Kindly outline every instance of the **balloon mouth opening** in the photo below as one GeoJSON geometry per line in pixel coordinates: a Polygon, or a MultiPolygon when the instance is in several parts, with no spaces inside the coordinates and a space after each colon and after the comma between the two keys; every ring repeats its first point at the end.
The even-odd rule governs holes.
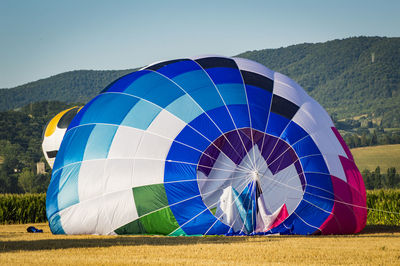
{"type": "Polygon", "coordinates": [[[201,196],[205,204],[219,220],[231,227],[234,232],[249,234],[268,231],[282,223],[284,219],[280,216],[279,223],[274,223],[278,214],[284,208],[287,213],[286,219],[299,204],[304,194],[305,181],[301,165],[296,153],[289,144],[280,138],[249,128],[241,128],[221,135],[209,145],[200,158],[197,167],[197,180],[201,196]]]}
{"type": "Polygon", "coordinates": [[[252,172],[251,175],[252,178],[254,182],[256,182],[260,180],[260,173],[256,170],[252,172]]]}

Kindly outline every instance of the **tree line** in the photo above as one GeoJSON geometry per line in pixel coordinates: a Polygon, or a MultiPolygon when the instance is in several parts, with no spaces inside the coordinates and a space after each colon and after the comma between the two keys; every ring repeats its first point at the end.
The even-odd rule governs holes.
{"type": "MultiPolygon", "coordinates": [[[[75,104],[70,104],[54,101],[45,101],[27,105],[17,110],[0,112],[0,193],[23,193],[27,192],[36,193],[45,192],[50,181],[51,170],[46,163],[46,173],[37,175],[36,168],[36,162],[45,162],[41,147],[43,130],[48,121],[61,111],[73,106],[82,105],[81,103],[75,104]]],[[[356,147],[396,143],[400,143],[398,134],[390,135],[383,131],[376,130],[372,133],[355,134],[349,134],[344,136],[345,141],[351,148],[356,147]]],[[[387,173],[381,173],[379,167],[374,171],[365,170],[362,173],[367,189],[374,189],[392,187],[399,187],[399,176],[395,168],[390,168],[387,173]]]]}
{"type": "Polygon", "coordinates": [[[398,133],[389,133],[385,132],[379,133],[373,132],[375,133],[364,133],[360,135],[355,133],[351,134],[345,134],[344,139],[347,145],[351,148],[362,147],[380,145],[396,144],[400,144],[400,134],[398,133]]]}
{"type": "Polygon", "coordinates": [[[384,188],[385,189],[400,188],[400,176],[399,174],[394,167],[388,168],[386,173],[381,173],[381,170],[379,166],[373,171],[367,170],[363,170],[361,174],[363,178],[366,189],[372,190],[375,189],[380,189],[384,188]]]}

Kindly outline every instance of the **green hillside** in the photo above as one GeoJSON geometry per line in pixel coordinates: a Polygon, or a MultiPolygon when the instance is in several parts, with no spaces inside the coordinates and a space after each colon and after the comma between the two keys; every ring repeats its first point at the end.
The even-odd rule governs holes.
{"type": "Polygon", "coordinates": [[[135,70],[104,71],[84,70],[79,70],[75,71],[67,72],[33,82],[32,82],[10,89],[0,89],[0,111],[3,111],[18,108],[30,103],[42,101],[60,101],[68,103],[75,102],[80,102],[85,103],[96,95],[111,82],[120,77],[135,70]]]}
{"type": "MultiPolygon", "coordinates": [[[[361,123],[373,123],[379,126],[394,128],[400,128],[400,63],[400,38],[372,37],[356,37],[313,44],[309,43],[294,45],[285,48],[250,51],[241,54],[237,56],[258,61],[271,69],[287,75],[296,81],[327,109],[334,118],[340,119],[363,115],[361,123]]],[[[0,110],[8,110],[20,107],[32,102],[51,100],[67,102],[86,102],[93,97],[108,84],[117,78],[134,70],[105,71],[79,70],[60,74],[13,88],[0,90],[0,110]]]]}
{"type": "Polygon", "coordinates": [[[371,121],[379,120],[383,127],[400,127],[400,69],[400,38],[366,37],[359,37],[314,44],[302,44],[276,49],[268,49],[257,51],[249,51],[237,56],[258,61],[271,69],[287,75],[299,83],[313,97],[318,101],[332,114],[338,118],[348,118],[358,115],[367,114],[367,118],[371,121]]]}

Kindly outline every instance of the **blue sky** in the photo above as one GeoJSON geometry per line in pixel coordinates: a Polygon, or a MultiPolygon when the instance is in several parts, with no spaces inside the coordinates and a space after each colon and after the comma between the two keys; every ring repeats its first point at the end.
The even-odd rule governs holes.
{"type": "Polygon", "coordinates": [[[203,0],[199,1],[161,1],[137,1],[67,0],[63,1],[47,0],[0,0],[0,88],[12,87],[67,71],[82,69],[92,69],[101,70],[133,68],[149,64],[155,61],[205,54],[219,54],[229,56],[250,50],[284,47],[289,45],[307,42],[322,42],[354,36],[377,36],[400,37],[400,0],[383,0],[379,1],[361,0],[314,1],[310,0],[286,1],[234,1],[203,0]]]}

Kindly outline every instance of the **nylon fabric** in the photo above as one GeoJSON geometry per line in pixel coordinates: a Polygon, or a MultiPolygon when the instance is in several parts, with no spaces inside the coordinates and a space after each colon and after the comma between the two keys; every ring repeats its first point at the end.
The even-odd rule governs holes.
{"type": "Polygon", "coordinates": [[[293,80],[248,59],[231,58],[212,55],[158,62],[126,75],[114,81],[76,113],[63,122],[63,126],[69,125],[66,131],[55,131],[43,144],[44,150],[56,156],[46,200],[46,212],[51,230],[54,234],[158,234],[174,236],[213,235],[298,234],[300,235],[354,233],[363,229],[366,219],[366,197],[364,184],[350,152],[326,111],[293,80]],[[62,145],[49,151],[57,142],[62,145]]]}
{"type": "Polygon", "coordinates": [[[133,193],[137,210],[139,216],[143,216],[151,212],[155,211],[164,207],[168,206],[168,202],[167,198],[163,184],[158,184],[154,185],[137,187],[133,188],[133,193]]]}

